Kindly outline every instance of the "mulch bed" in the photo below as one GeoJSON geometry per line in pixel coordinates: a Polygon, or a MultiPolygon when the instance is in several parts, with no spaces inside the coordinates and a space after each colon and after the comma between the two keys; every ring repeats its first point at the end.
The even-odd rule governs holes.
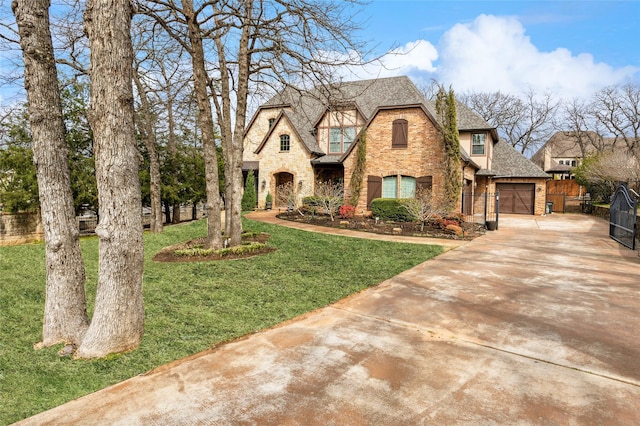
{"type": "Polygon", "coordinates": [[[304,216],[295,211],[278,214],[277,217],[281,219],[334,228],[349,229],[358,231],[375,233],[380,234],[410,236],[448,239],[467,240],[471,240],[486,233],[486,228],[482,225],[474,223],[463,223],[462,226],[464,234],[461,237],[451,230],[442,228],[436,224],[426,224],[422,230],[420,223],[412,222],[377,221],[373,218],[365,217],[357,217],[350,219],[343,219],[336,216],[332,222],[329,215],[317,215],[305,214],[304,216]]]}
{"type": "MultiPolygon", "coordinates": [[[[272,252],[278,249],[274,247],[266,246],[261,250],[238,254],[229,254],[222,256],[215,253],[207,256],[178,256],[173,253],[177,250],[193,248],[201,245],[205,242],[205,238],[199,238],[193,240],[177,244],[164,248],[153,257],[153,260],[159,262],[194,262],[211,261],[230,260],[245,259],[272,252]]],[[[266,233],[259,233],[261,234],[250,236],[243,236],[242,243],[257,242],[265,244],[269,238],[271,236],[266,233]]]]}

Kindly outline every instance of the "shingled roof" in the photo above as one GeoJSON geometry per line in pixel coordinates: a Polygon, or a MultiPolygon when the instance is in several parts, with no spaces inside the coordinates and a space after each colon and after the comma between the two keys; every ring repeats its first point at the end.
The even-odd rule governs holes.
{"type": "Polygon", "coordinates": [[[538,178],[548,178],[549,176],[539,167],[531,161],[526,158],[514,148],[507,141],[500,139],[494,146],[494,152],[492,162],[491,173],[485,173],[493,175],[498,178],[501,177],[515,177],[538,178]]]}
{"type": "MultiPolygon", "coordinates": [[[[395,77],[341,83],[327,87],[317,87],[310,91],[300,91],[289,87],[274,96],[259,109],[288,108],[284,113],[300,136],[310,152],[322,153],[312,132],[319,120],[330,107],[353,106],[358,109],[366,121],[369,121],[378,109],[412,106],[422,106],[433,119],[436,115],[434,102],[427,100],[407,76],[395,77]]],[[[477,130],[485,130],[496,132],[494,128],[463,104],[458,102],[457,106],[458,122],[458,129],[462,131],[477,130]]]]}

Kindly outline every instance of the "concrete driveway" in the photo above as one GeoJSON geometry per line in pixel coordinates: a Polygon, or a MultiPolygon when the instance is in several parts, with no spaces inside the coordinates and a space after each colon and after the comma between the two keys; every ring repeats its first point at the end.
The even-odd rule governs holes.
{"type": "Polygon", "coordinates": [[[555,214],[545,217],[501,216],[500,229],[452,250],[350,298],[277,327],[190,357],[25,420],[22,424],[145,424],[401,425],[412,424],[640,424],[640,256],[607,238],[608,223],[588,216],[555,214]]]}

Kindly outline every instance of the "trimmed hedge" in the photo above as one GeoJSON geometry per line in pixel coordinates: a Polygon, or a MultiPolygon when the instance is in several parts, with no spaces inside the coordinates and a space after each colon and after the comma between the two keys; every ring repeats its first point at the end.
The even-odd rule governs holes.
{"type": "Polygon", "coordinates": [[[384,220],[403,222],[411,222],[415,220],[405,206],[405,205],[408,200],[392,198],[378,198],[371,201],[371,209],[373,217],[377,217],[384,220]]]}

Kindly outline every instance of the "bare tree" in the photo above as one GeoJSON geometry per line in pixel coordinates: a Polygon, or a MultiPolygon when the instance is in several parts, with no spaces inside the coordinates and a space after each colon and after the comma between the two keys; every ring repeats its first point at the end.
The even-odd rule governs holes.
{"type": "MultiPolygon", "coordinates": [[[[198,51],[193,47],[206,42],[208,58],[198,59],[198,67],[209,72],[208,88],[216,113],[225,163],[225,183],[226,233],[232,245],[241,242],[241,201],[243,189],[242,168],[244,128],[247,116],[249,92],[263,94],[273,89],[280,90],[284,85],[326,84],[335,80],[333,71],[336,66],[353,63],[360,59],[361,46],[354,42],[353,33],[357,26],[353,11],[358,2],[329,1],[320,3],[309,0],[292,2],[244,0],[212,1],[203,3],[196,8],[188,1],[180,5],[162,0],[141,2],[140,9],[156,19],[168,33],[182,42],[185,48],[193,57],[198,51]]],[[[204,104],[204,92],[196,81],[195,92],[204,104]]],[[[194,82],[200,77],[194,72],[194,82]]]]}
{"type": "Polygon", "coordinates": [[[133,79],[140,102],[140,106],[136,112],[136,122],[139,133],[147,151],[149,159],[150,193],[151,215],[150,231],[153,233],[158,233],[163,231],[163,219],[161,197],[161,186],[160,163],[157,146],[156,135],[154,125],[154,115],[149,97],[146,88],[143,84],[137,68],[133,74],[133,79]]]}
{"type": "Polygon", "coordinates": [[[319,204],[323,209],[325,213],[329,215],[332,222],[338,209],[344,202],[344,186],[341,182],[325,181],[318,181],[315,185],[315,195],[319,204]]]}
{"type": "Polygon", "coordinates": [[[608,87],[601,90],[594,95],[594,100],[592,106],[592,112],[597,119],[604,127],[607,133],[614,137],[613,147],[621,145],[627,149],[628,153],[640,158],[640,86],[628,84],[630,85],[608,87]]]}
{"type": "Polygon", "coordinates": [[[600,123],[595,118],[591,106],[588,102],[580,99],[572,99],[562,105],[563,118],[560,122],[560,127],[564,137],[574,141],[576,146],[580,149],[581,157],[585,158],[589,155],[595,152],[600,152],[606,149],[601,127],[600,123]]]}
{"type": "Polygon", "coordinates": [[[511,95],[498,92],[491,93],[477,92],[470,92],[459,96],[459,100],[481,116],[486,121],[497,129],[501,137],[522,153],[532,154],[544,144],[555,131],[554,124],[555,115],[559,107],[559,102],[555,100],[551,94],[545,93],[541,95],[537,94],[531,89],[519,95],[511,95]]]}
{"type": "Polygon", "coordinates": [[[218,185],[218,172],[217,155],[214,124],[208,88],[208,78],[206,66],[203,38],[204,31],[201,27],[199,14],[213,4],[207,3],[194,9],[193,0],[184,0],[181,5],[157,0],[139,5],[142,11],[156,20],[170,36],[174,38],[190,54],[193,73],[194,93],[198,106],[198,126],[201,132],[205,162],[206,189],[207,197],[206,206],[208,226],[207,233],[207,247],[215,249],[222,248],[223,244],[220,209],[221,203],[218,185]]]}
{"type": "Polygon", "coordinates": [[[239,0],[224,2],[217,2],[214,8],[215,28],[210,35],[214,38],[219,80],[213,81],[210,88],[220,125],[223,150],[225,158],[225,175],[227,210],[227,231],[233,244],[240,241],[241,229],[242,166],[244,131],[247,116],[248,96],[252,89],[256,91],[271,87],[279,89],[285,86],[312,84],[326,85],[335,81],[334,74],[336,66],[359,64],[363,46],[355,41],[354,34],[358,27],[357,14],[353,11],[358,2],[331,1],[321,2],[302,0],[294,2],[239,0]]]}
{"type": "Polygon", "coordinates": [[[85,274],[79,243],[79,232],[75,217],[68,165],[64,123],[52,41],[49,26],[49,0],[15,0],[12,6],[18,26],[24,63],[24,79],[27,92],[29,117],[32,137],[34,159],[38,182],[42,221],[45,237],[45,248],[47,280],[42,342],[37,347],[50,346],[61,342],[74,345],[79,345],[88,327],[84,284],[85,274]]]}
{"type": "Polygon", "coordinates": [[[421,233],[424,229],[424,225],[433,218],[439,216],[445,216],[449,211],[448,202],[442,195],[432,191],[430,188],[417,188],[415,198],[403,201],[403,205],[411,216],[417,221],[421,222],[421,233]]]}
{"type": "Polygon", "coordinates": [[[291,182],[288,182],[280,185],[276,188],[276,202],[278,208],[286,207],[288,211],[296,210],[299,214],[304,215],[300,209],[301,206],[298,187],[291,182]]]}
{"type": "Polygon", "coordinates": [[[100,238],[98,283],[94,314],[88,330],[75,356],[79,358],[103,357],[110,353],[132,350],[138,346],[143,336],[144,312],[142,294],[143,248],[140,189],[138,175],[138,154],[135,136],[132,79],[133,53],[130,32],[130,28],[133,12],[131,3],[126,0],[88,0],[85,12],[85,27],[89,38],[90,52],[90,121],[94,134],[96,173],[100,211],[100,220],[95,232],[100,238]]]}

